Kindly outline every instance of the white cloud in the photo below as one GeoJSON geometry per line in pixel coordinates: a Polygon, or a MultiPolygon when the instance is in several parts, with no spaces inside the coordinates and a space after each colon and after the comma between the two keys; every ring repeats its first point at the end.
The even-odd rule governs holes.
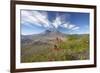
{"type": "Polygon", "coordinates": [[[61,20],[59,16],[57,16],[55,20],[52,22],[54,23],[52,23],[55,28],[58,28],[59,25],[61,25],[61,20]]]}
{"type": "Polygon", "coordinates": [[[46,12],[33,11],[32,14],[32,16],[36,18],[38,21],[40,23],[45,26],[49,26],[50,23],[47,16],[48,16],[46,12]]]}
{"type": "Polygon", "coordinates": [[[21,17],[21,23],[24,24],[27,22],[28,23],[29,23],[33,24],[37,26],[44,27],[47,29],[50,28],[54,28],[52,27],[56,28],[60,27],[58,26],[71,30],[78,30],[80,27],[74,24],[71,24],[68,20],[67,23],[64,15],[61,15],[61,16],[57,14],[55,20],[54,18],[53,22],[50,22],[48,18],[48,13],[44,11],[31,11],[23,10],[21,11],[21,15],[22,19],[21,17]],[[64,16],[64,18],[61,17],[64,16]],[[63,19],[63,20],[62,21],[62,19],[63,19]]]}
{"type": "Polygon", "coordinates": [[[72,29],[73,30],[78,30],[80,27],[77,26],[72,29]]]}
{"type": "Polygon", "coordinates": [[[67,29],[74,30],[80,28],[74,24],[69,24],[71,23],[67,22],[59,26],[63,27],[67,29]]]}
{"type": "Polygon", "coordinates": [[[68,28],[71,29],[75,27],[75,25],[73,24],[69,24],[68,28]]]}
{"type": "Polygon", "coordinates": [[[46,12],[32,11],[28,11],[22,10],[24,11],[21,11],[22,18],[22,22],[20,23],[27,23],[25,22],[33,23],[35,25],[40,26],[49,27],[50,22],[49,21],[47,17],[47,13],[46,12]]]}
{"type": "Polygon", "coordinates": [[[68,28],[69,24],[70,23],[67,23],[63,24],[63,27],[68,28]]]}
{"type": "Polygon", "coordinates": [[[23,24],[27,22],[35,25],[40,26],[42,25],[40,24],[39,24],[38,20],[29,13],[29,11],[21,11],[21,23],[23,24]],[[35,23],[36,24],[34,24],[34,23],[35,23]]]}
{"type": "Polygon", "coordinates": [[[56,16],[55,20],[53,20],[53,23],[52,23],[55,28],[58,28],[60,26],[66,28],[67,28],[69,23],[68,20],[66,23],[66,19],[67,21],[68,19],[70,16],[71,15],[67,14],[62,13],[62,14],[57,13],[56,16]]]}

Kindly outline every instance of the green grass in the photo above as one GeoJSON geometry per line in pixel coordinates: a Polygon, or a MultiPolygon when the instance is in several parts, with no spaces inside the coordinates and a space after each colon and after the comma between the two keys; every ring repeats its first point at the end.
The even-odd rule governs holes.
{"type": "Polygon", "coordinates": [[[46,44],[38,45],[33,45],[35,44],[31,45],[28,45],[22,48],[21,51],[21,62],[37,62],[52,61],[60,61],[75,60],[84,60],[89,59],[89,35],[87,34],[83,34],[85,35],[72,35],[66,36],[65,40],[61,42],[56,43],[57,45],[58,50],[55,50],[53,46],[55,46],[51,44],[45,45],[46,44]]]}

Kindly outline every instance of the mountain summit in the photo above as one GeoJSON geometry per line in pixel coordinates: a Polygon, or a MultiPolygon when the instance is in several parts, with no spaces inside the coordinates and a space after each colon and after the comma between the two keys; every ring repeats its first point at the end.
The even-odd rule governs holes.
{"type": "Polygon", "coordinates": [[[67,34],[61,33],[63,32],[49,30],[46,30],[42,33],[40,33],[44,36],[53,37],[63,37],[67,34]]]}

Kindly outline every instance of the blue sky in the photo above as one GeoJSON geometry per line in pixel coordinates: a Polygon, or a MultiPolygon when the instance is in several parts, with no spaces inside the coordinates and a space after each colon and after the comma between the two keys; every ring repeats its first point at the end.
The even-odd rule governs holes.
{"type": "Polygon", "coordinates": [[[89,33],[89,13],[85,13],[73,12],[62,12],[52,11],[48,11],[32,10],[21,10],[21,34],[24,35],[38,34],[44,32],[46,30],[56,30],[66,34],[84,34],[89,33]]]}

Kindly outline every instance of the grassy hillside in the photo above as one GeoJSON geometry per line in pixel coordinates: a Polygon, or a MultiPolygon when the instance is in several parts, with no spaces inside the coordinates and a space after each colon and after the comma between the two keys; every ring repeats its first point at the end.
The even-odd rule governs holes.
{"type": "Polygon", "coordinates": [[[34,37],[33,36],[33,40],[29,42],[24,44],[22,42],[21,49],[21,62],[37,62],[52,61],[64,61],[71,60],[69,61],[74,60],[84,60],[89,59],[89,35],[87,34],[82,34],[80,35],[68,35],[62,38],[58,36],[58,37],[53,38],[47,37],[49,38],[45,37],[42,38],[41,36],[41,39],[39,39],[40,37],[36,39],[36,37],[34,37]],[[35,38],[35,41],[34,39],[35,38]]]}

